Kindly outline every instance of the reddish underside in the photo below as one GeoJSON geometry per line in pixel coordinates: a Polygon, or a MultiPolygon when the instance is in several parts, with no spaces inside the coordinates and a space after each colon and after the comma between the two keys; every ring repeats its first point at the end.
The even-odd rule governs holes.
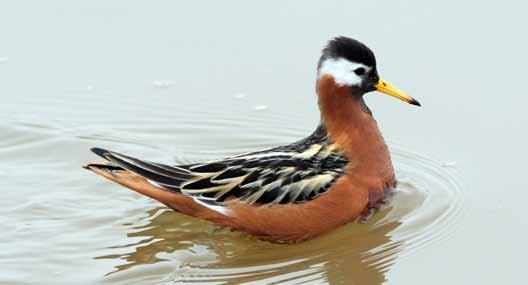
{"type": "Polygon", "coordinates": [[[317,88],[322,118],[331,139],[339,150],[343,151],[350,161],[345,170],[345,174],[322,196],[308,202],[297,204],[266,205],[262,206],[248,204],[230,199],[227,204],[227,212],[222,214],[196,203],[192,198],[160,189],[147,182],[145,179],[127,171],[119,171],[111,173],[89,165],[90,170],[135,191],[150,197],[182,213],[247,232],[260,238],[277,242],[292,242],[310,239],[357,218],[372,204],[383,198],[384,190],[395,187],[396,182],[388,150],[374,119],[363,107],[360,100],[351,96],[347,87],[336,86],[332,77],[324,76],[318,81],[317,88]]]}

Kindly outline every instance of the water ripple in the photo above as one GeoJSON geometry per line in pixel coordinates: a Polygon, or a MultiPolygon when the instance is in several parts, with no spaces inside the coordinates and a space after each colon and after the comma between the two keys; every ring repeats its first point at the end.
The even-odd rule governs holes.
{"type": "Polygon", "coordinates": [[[134,228],[127,236],[149,238],[137,243],[122,247],[123,253],[99,258],[121,259],[125,261],[107,276],[107,281],[124,280],[138,282],[148,281],[163,284],[184,284],[198,282],[217,284],[237,284],[250,282],[301,284],[311,281],[315,282],[360,281],[365,284],[380,284],[384,282],[386,273],[394,262],[433,242],[437,242],[448,235],[456,223],[461,207],[460,187],[453,175],[446,171],[438,162],[393,145],[392,154],[400,183],[391,202],[363,224],[354,222],[314,240],[294,245],[281,245],[260,241],[241,233],[218,228],[210,224],[189,218],[162,207],[152,209],[141,226],[134,228]],[[173,265],[168,271],[155,264],[165,262],[173,265]]]}
{"type": "MultiPolygon", "coordinates": [[[[392,200],[364,223],[350,223],[314,240],[292,245],[282,245],[261,241],[243,233],[230,231],[174,212],[132,192],[97,178],[78,168],[91,156],[87,149],[92,146],[102,146],[150,159],[170,163],[200,161],[290,142],[307,134],[312,130],[303,118],[272,110],[235,112],[224,111],[210,112],[191,110],[141,118],[115,119],[109,123],[92,114],[81,114],[75,122],[57,118],[51,121],[16,118],[0,126],[9,138],[1,142],[0,158],[9,159],[0,170],[0,176],[9,177],[0,184],[10,188],[9,197],[20,200],[15,206],[6,204],[3,214],[8,214],[7,222],[17,226],[7,230],[5,238],[12,246],[2,247],[8,254],[12,248],[27,248],[41,254],[29,255],[24,270],[41,276],[46,281],[68,275],[74,265],[105,273],[94,279],[104,283],[137,284],[185,284],[192,283],[225,284],[286,283],[290,284],[356,282],[364,284],[382,284],[386,279],[385,274],[395,262],[433,243],[448,238],[455,229],[462,205],[460,186],[452,172],[452,168],[393,143],[389,143],[399,183],[392,200]],[[52,262],[54,276],[47,276],[30,265],[46,262],[42,249],[35,246],[44,238],[48,239],[59,232],[63,234],[48,244],[55,252],[48,257],[57,260],[75,260],[76,263],[52,262]]],[[[14,274],[21,271],[5,263],[6,271],[14,274]]],[[[153,113],[152,106],[143,106],[145,113],[153,113]]]]}

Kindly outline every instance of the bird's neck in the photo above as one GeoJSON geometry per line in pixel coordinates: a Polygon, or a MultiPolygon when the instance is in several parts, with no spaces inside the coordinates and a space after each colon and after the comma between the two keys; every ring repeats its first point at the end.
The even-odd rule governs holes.
{"type": "Polygon", "coordinates": [[[360,170],[365,170],[364,175],[393,175],[392,165],[387,147],[377,125],[370,111],[366,106],[361,96],[351,96],[349,87],[336,85],[334,79],[330,76],[322,76],[317,83],[317,90],[322,123],[326,129],[329,137],[336,145],[351,161],[350,166],[354,168],[356,173],[360,170]]]}

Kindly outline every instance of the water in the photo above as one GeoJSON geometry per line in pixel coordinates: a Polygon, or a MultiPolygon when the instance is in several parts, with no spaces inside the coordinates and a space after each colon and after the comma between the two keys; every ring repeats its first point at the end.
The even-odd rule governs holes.
{"type": "Polygon", "coordinates": [[[190,283],[211,284],[329,283],[334,284],[510,284],[522,282],[526,232],[524,208],[526,182],[523,178],[526,142],[523,88],[526,41],[521,39],[525,7],[518,3],[483,4],[459,3],[426,4],[405,2],[308,4],[303,2],[257,4],[171,3],[152,5],[97,1],[80,5],[64,1],[33,3],[30,10],[21,2],[0,5],[0,190],[0,218],[3,234],[0,238],[0,284],[186,284],[190,283]],[[288,143],[309,134],[318,121],[314,87],[315,65],[321,46],[329,37],[340,34],[354,36],[368,43],[378,56],[380,75],[422,102],[424,108],[415,108],[375,93],[366,98],[389,143],[400,184],[392,201],[365,223],[351,223],[312,241],[294,245],[271,244],[172,212],[158,203],[105,180],[79,167],[96,157],[87,150],[95,145],[162,162],[195,162],[288,143]]]}
{"type": "MultiPolygon", "coordinates": [[[[395,261],[432,242],[445,238],[453,227],[461,207],[461,187],[451,173],[442,168],[441,164],[392,144],[393,157],[400,181],[400,185],[390,203],[364,223],[352,223],[318,239],[295,245],[279,245],[257,240],[242,233],[234,232],[174,212],[145,197],[110,183],[80,168],[89,144],[106,145],[126,149],[143,157],[152,156],[159,160],[186,162],[213,158],[221,154],[243,152],[261,143],[261,139],[249,140],[263,134],[273,140],[292,140],[308,131],[290,129],[287,135],[283,129],[275,128],[287,117],[283,114],[256,112],[247,104],[246,120],[224,118],[232,115],[210,113],[211,124],[190,122],[167,125],[158,120],[142,128],[139,122],[116,124],[116,135],[91,134],[92,127],[73,124],[66,128],[51,128],[36,124],[9,124],[1,127],[13,139],[6,141],[1,155],[9,157],[7,167],[3,168],[3,176],[9,177],[2,185],[14,199],[24,200],[19,204],[8,203],[3,211],[9,225],[4,234],[6,242],[4,265],[5,276],[20,276],[18,281],[33,279],[36,275],[43,284],[74,279],[86,283],[95,282],[148,284],[178,281],[184,284],[189,282],[236,283],[244,281],[287,282],[368,280],[375,283],[385,280],[384,274],[395,261]],[[230,144],[238,147],[230,149],[228,143],[222,149],[206,144],[182,145],[179,152],[171,149],[171,144],[163,144],[153,148],[146,143],[176,131],[193,133],[193,137],[209,138],[212,132],[221,131],[227,133],[234,130],[233,124],[244,131],[230,137],[230,144]],[[166,152],[177,155],[173,158],[161,157],[166,152]],[[23,255],[31,260],[22,264],[20,259],[23,255]],[[76,268],[83,268],[84,273],[78,277],[76,268]],[[28,159],[23,157],[28,151],[32,153],[28,159]],[[72,157],[70,153],[80,153],[79,157],[72,157]],[[9,256],[17,256],[17,260],[11,261],[9,256]]],[[[181,111],[177,117],[199,120],[203,114],[181,111]]]]}

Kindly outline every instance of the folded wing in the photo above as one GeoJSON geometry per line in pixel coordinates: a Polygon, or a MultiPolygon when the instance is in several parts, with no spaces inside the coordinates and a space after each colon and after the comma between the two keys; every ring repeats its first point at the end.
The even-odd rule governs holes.
{"type": "Polygon", "coordinates": [[[108,161],[112,164],[143,177],[152,184],[160,188],[192,197],[199,203],[209,206],[223,206],[226,201],[232,199],[237,199],[246,203],[259,205],[274,204],[301,203],[315,199],[326,192],[335,181],[344,174],[344,169],[348,160],[329,140],[324,130],[318,129],[308,138],[289,145],[200,164],[173,166],[150,162],[138,159],[118,153],[97,148],[91,150],[108,161]]]}

